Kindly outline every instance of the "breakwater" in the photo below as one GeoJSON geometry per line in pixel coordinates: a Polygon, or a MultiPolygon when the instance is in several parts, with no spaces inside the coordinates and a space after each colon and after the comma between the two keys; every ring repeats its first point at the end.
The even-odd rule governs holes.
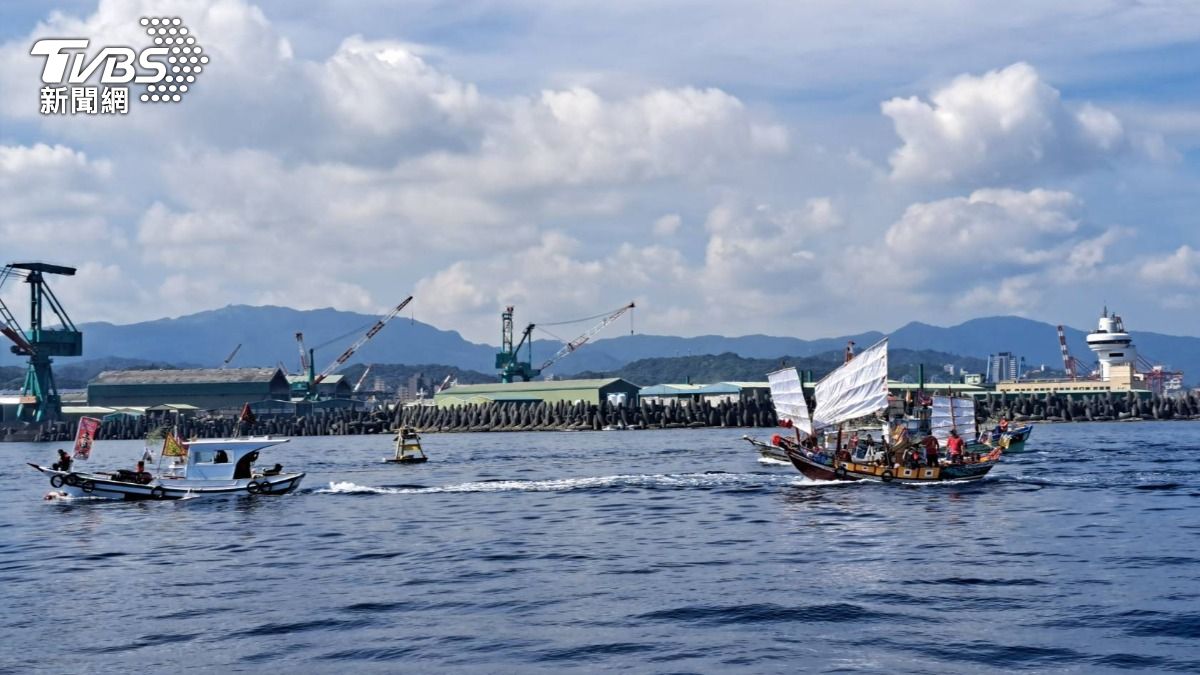
{"type": "Polygon", "coordinates": [[[1071,395],[1050,393],[1038,394],[1008,394],[990,393],[976,397],[976,413],[979,420],[997,419],[1003,416],[1015,421],[1082,422],[1092,421],[1145,420],[1175,420],[1200,419],[1200,396],[1193,392],[1174,397],[1160,396],[1140,397],[1131,392],[1121,393],[1071,395]]]}
{"type": "MultiPolygon", "coordinates": [[[[422,433],[578,430],[600,430],[605,428],[662,429],[713,427],[775,427],[778,421],[768,395],[761,399],[715,404],[707,402],[620,404],[498,402],[447,407],[411,406],[389,411],[323,411],[304,416],[264,416],[251,425],[240,424],[236,416],[184,417],[177,423],[184,438],[216,438],[242,434],[290,436],[332,436],[388,433],[400,426],[413,426],[422,433]]],[[[981,424],[1002,417],[1018,422],[1063,422],[1200,419],[1200,397],[1193,393],[1176,397],[1139,397],[1133,394],[1102,394],[1074,396],[1059,394],[988,394],[977,397],[977,416],[981,424]]],[[[103,421],[97,439],[139,439],[174,420],[165,414],[139,416],[124,416],[103,421]]],[[[75,436],[74,424],[62,422],[46,426],[31,440],[70,442],[75,436]]]]}

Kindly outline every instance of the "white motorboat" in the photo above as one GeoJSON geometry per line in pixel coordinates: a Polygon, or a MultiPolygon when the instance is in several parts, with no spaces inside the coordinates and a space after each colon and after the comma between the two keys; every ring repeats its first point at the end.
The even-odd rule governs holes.
{"type": "Polygon", "coordinates": [[[50,486],[74,497],[85,497],[132,500],[145,499],[181,499],[199,496],[222,495],[270,495],[287,493],[298,487],[306,473],[283,473],[281,464],[269,469],[254,466],[260,450],[284,443],[291,439],[263,437],[194,440],[185,443],[188,453],[157,476],[147,471],[118,470],[110,472],[66,471],[29,464],[34,468],[50,476],[50,486]]]}

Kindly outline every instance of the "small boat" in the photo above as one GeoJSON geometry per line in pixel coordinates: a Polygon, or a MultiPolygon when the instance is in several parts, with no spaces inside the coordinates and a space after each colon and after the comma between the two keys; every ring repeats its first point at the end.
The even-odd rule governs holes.
{"type": "Polygon", "coordinates": [[[424,453],[420,441],[420,436],[414,428],[406,426],[397,430],[395,441],[395,455],[391,458],[385,458],[384,461],[390,463],[412,464],[425,462],[429,459],[424,453]]]}
{"type": "Polygon", "coordinates": [[[1032,432],[1033,425],[1025,425],[1019,427],[1002,430],[998,426],[990,431],[985,431],[979,435],[979,442],[989,447],[1001,447],[1006,454],[1014,454],[1026,452],[1025,444],[1032,432]]]}
{"type": "Polygon", "coordinates": [[[283,473],[281,464],[267,470],[253,465],[262,449],[285,443],[290,439],[264,436],[221,439],[195,440],[181,444],[186,453],[159,475],[146,471],[117,470],[109,472],[67,471],[30,464],[35,469],[50,476],[50,486],[73,497],[139,500],[181,499],[201,496],[224,495],[276,495],[290,492],[298,487],[306,473],[283,473]]]}

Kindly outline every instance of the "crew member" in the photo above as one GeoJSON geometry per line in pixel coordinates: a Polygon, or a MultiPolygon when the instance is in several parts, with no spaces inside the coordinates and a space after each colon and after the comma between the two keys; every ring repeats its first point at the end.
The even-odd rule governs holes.
{"type": "Polygon", "coordinates": [[[932,435],[928,435],[923,439],[922,443],[925,449],[927,467],[935,467],[939,465],[939,444],[937,438],[932,435]]]}
{"type": "Polygon", "coordinates": [[[72,463],[72,460],[69,454],[63,449],[58,449],[58,461],[54,463],[51,467],[54,470],[65,471],[69,471],[72,463]]]}
{"type": "Polygon", "coordinates": [[[964,441],[958,434],[957,429],[952,429],[949,437],[947,441],[948,454],[952,464],[961,464],[963,457],[964,441]]]}

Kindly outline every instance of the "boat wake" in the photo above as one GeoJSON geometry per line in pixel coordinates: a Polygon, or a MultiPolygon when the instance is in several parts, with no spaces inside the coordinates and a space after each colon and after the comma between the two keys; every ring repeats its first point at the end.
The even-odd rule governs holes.
{"type": "Polygon", "coordinates": [[[791,462],[767,457],[760,456],[757,461],[763,465],[777,467],[792,467],[791,462]]]}
{"type": "Polygon", "coordinates": [[[729,487],[748,487],[770,485],[787,485],[796,482],[793,476],[715,472],[711,473],[667,474],[638,474],[540,480],[490,480],[429,487],[418,486],[382,487],[366,486],[346,481],[330,482],[329,487],[316,490],[317,494],[415,494],[493,492],[559,492],[576,490],[642,488],[647,489],[703,489],[729,487]]]}

